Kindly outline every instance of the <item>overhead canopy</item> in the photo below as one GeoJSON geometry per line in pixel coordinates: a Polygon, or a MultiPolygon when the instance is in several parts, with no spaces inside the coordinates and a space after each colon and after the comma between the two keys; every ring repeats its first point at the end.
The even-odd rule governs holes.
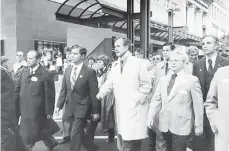
{"type": "MultiPolygon", "coordinates": [[[[88,26],[98,28],[110,28],[114,31],[125,33],[127,32],[127,18],[128,16],[126,10],[121,9],[102,0],[49,0],[52,1],[62,3],[55,14],[57,20],[88,26]]],[[[168,29],[167,25],[163,25],[159,23],[153,22],[155,21],[150,21],[150,35],[151,39],[167,42],[168,40],[168,29]]],[[[200,37],[194,36],[185,32],[179,31],[174,31],[173,34],[174,39],[174,43],[185,45],[193,45],[200,46],[200,37]]],[[[140,36],[140,13],[133,13],[133,19],[134,27],[136,36],[140,36]]]]}

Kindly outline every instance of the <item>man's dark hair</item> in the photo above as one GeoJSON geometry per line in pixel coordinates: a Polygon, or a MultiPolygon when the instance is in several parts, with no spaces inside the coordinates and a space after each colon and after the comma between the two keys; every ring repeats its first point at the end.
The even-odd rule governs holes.
{"type": "Polygon", "coordinates": [[[218,44],[219,40],[216,36],[212,35],[205,35],[202,39],[202,40],[207,37],[212,37],[214,40],[215,44],[218,44]]]}
{"type": "Polygon", "coordinates": [[[144,54],[144,51],[140,48],[135,48],[135,51],[133,52],[136,52],[140,54],[144,54]]]}
{"type": "Polygon", "coordinates": [[[65,47],[64,51],[65,55],[67,52],[71,52],[71,48],[69,47],[65,47]]]}
{"type": "Polygon", "coordinates": [[[79,52],[82,57],[83,54],[86,58],[87,52],[86,48],[82,47],[78,45],[73,45],[71,48],[71,52],[73,49],[77,49],[75,48],[79,49],[79,52]]]}
{"type": "Polygon", "coordinates": [[[88,60],[92,60],[96,61],[96,57],[92,55],[88,57],[88,60]]]}
{"type": "Polygon", "coordinates": [[[164,43],[163,47],[166,46],[170,46],[170,48],[172,51],[177,47],[171,42],[167,42],[165,43],[164,43]]]}

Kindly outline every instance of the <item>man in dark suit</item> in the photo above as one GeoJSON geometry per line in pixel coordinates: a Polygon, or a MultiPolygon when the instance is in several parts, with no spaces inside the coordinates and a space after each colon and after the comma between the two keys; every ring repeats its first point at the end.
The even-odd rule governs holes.
{"type": "MultiPolygon", "coordinates": [[[[193,66],[193,75],[197,76],[199,80],[201,85],[201,89],[203,94],[203,98],[204,102],[206,101],[206,97],[210,86],[211,81],[214,75],[218,68],[228,65],[229,65],[229,60],[220,56],[217,54],[218,40],[216,37],[207,35],[203,38],[202,43],[203,55],[204,53],[205,57],[195,62],[193,66]]],[[[203,135],[199,137],[194,137],[192,147],[194,151],[213,151],[215,150],[214,143],[214,134],[211,129],[209,122],[207,118],[206,113],[204,113],[204,135],[203,135]]]]}
{"type": "Polygon", "coordinates": [[[94,144],[93,139],[93,131],[97,127],[93,126],[86,130],[87,133],[84,132],[86,126],[87,118],[92,115],[92,119],[96,121],[99,119],[100,107],[100,102],[96,99],[96,95],[99,91],[98,87],[98,83],[95,71],[91,68],[87,66],[83,63],[87,53],[86,49],[76,45],[71,48],[72,57],[72,61],[74,64],[74,66],[68,67],[65,72],[62,84],[62,87],[57,105],[57,113],[62,109],[65,104],[69,110],[64,112],[68,112],[66,120],[73,120],[73,124],[71,134],[71,138],[70,151],[80,151],[81,145],[83,145],[89,151],[96,151],[98,147],[94,144]]]}
{"type": "Polygon", "coordinates": [[[36,142],[42,140],[50,151],[58,144],[56,140],[51,136],[60,129],[59,128],[58,125],[52,120],[52,116],[54,111],[55,97],[55,88],[53,78],[51,73],[47,71],[39,64],[40,54],[36,50],[32,50],[28,52],[27,57],[28,67],[30,68],[25,69],[21,76],[16,85],[16,101],[19,101],[20,109],[21,120],[20,125],[20,133],[24,144],[32,150],[32,149],[36,142]]]}

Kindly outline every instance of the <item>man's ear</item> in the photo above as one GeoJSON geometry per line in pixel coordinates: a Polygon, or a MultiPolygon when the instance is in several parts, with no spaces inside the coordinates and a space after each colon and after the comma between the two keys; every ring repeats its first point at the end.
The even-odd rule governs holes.
{"type": "Polygon", "coordinates": [[[86,57],[86,55],[81,55],[81,59],[84,60],[86,57]]]}

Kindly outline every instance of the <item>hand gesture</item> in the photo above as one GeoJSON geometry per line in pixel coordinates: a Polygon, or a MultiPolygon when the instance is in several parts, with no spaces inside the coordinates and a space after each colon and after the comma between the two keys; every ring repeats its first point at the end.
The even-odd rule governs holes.
{"type": "Polygon", "coordinates": [[[51,115],[47,115],[47,119],[52,119],[53,116],[51,115]]]}
{"type": "Polygon", "coordinates": [[[60,109],[58,108],[56,108],[54,112],[56,115],[59,115],[60,109]]]}
{"type": "Polygon", "coordinates": [[[101,94],[99,92],[96,96],[96,97],[98,100],[102,100],[103,98],[101,94]]]}

